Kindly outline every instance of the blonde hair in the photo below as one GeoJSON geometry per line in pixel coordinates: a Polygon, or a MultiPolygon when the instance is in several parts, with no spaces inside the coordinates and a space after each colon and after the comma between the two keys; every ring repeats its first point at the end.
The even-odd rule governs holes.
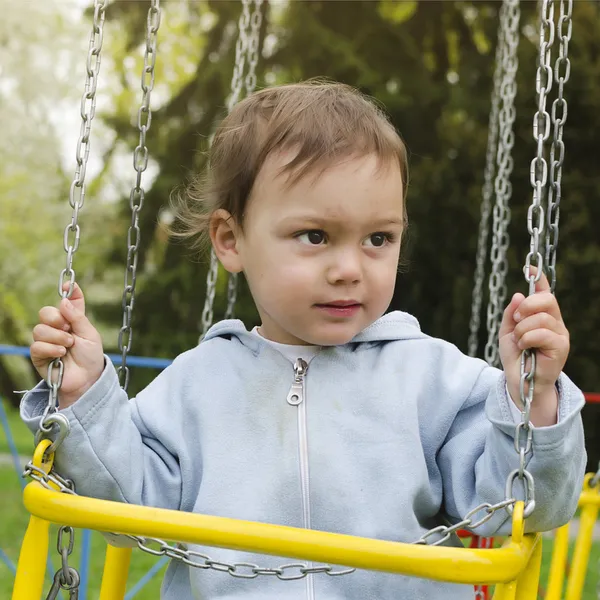
{"type": "Polygon", "coordinates": [[[320,172],[346,158],[375,154],[383,164],[397,164],[401,169],[404,201],[408,182],[408,168],[406,146],[384,112],[374,101],[348,85],[320,80],[311,81],[268,88],[254,93],[237,104],[216,130],[208,158],[208,167],[203,175],[196,175],[185,188],[176,191],[170,199],[175,218],[171,235],[189,240],[193,249],[203,250],[209,240],[209,225],[211,214],[218,209],[226,209],[242,228],[243,216],[257,176],[268,156],[275,151],[293,150],[296,156],[284,168],[292,184],[311,172],[320,172]]]}

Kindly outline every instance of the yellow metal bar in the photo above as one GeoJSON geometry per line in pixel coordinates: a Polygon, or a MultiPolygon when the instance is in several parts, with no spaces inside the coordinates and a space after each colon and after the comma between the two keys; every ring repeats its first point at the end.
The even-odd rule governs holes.
{"type": "Polygon", "coordinates": [[[99,600],[124,600],[132,549],[131,547],[119,548],[109,545],[108,544],[107,548],[99,600]]]}
{"type": "Polygon", "coordinates": [[[588,505],[600,507],[600,494],[596,491],[585,491],[582,493],[578,502],[578,506],[581,507],[588,505]]]}
{"type": "Polygon", "coordinates": [[[31,515],[21,548],[13,591],[12,600],[40,600],[43,591],[46,563],[49,541],[49,521],[31,515]]]}
{"type": "Polygon", "coordinates": [[[146,507],[57,493],[34,482],[25,487],[24,502],[29,512],[54,522],[65,522],[76,527],[133,534],[192,543],[336,564],[359,568],[406,574],[419,577],[459,583],[493,583],[515,580],[528,562],[538,538],[534,535],[524,537],[520,544],[510,540],[505,547],[498,549],[476,549],[437,547],[399,543],[310,530],[146,507]]]}
{"type": "Polygon", "coordinates": [[[574,549],[570,572],[567,585],[566,595],[565,600],[580,600],[582,593],[586,574],[593,534],[594,527],[598,513],[598,506],[594,504],[585,504],[581,510],[579,521],[579,529],[574,549]]]}
{"type": "Polygon", "coordinates": [[[498,584],[495,589],[495,592],[493,596],[493,600],[515,600],[516,596],[516,581],[510,581],[512,582],[498,584]]]}
{"type": "Polygon", "coordinates": [[[542,539],[539,535],[526,567],[519,576],[517,583],[516,600],[537,600],[541,565],[542,555],[542,539]]]}
{"type": "Polygon", "coordinates": [[[568,557],[569,529],[568,523],[556,530],[547,586],[545,600],[561,600],[563,595],[563,589],[568,557]]]}

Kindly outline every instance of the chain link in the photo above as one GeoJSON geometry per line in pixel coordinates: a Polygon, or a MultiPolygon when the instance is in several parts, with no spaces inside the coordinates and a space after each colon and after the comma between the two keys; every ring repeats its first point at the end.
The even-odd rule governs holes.
{"type": "Polygon", "coordinates": [[[501,46],[502,76],[500,86],[501,107],[499,111],[499,133],[497,155],[497,170],[494,185],[496,200],[493,209],[493,230],[491,252],[491,261],[492,265],[489,281],[490,296],[487,311],[487,322],[488,338],[485,348],[485,358],[489,365],[499,366],[498,335],[503,308],[507,293],[505,280],[508,270],[507,251],[509,244],[508,225],[510,221],[509,201],[512,193],[510,178],[513,168],[512,150],[514,143],[514,135],[513,126],[516,114],[514,103],[516,92],[516,73],[518,65],[517,51],[519,42],[519,31],[520,9],[518,0],[505,0],[499,12],[502,25],[500,31],[503,35],[498,42],[501,46]]]}
{"type": "Polygon", "coordinates": [[[554,78],[558,88],[557,96],[552,105],[551,115],[553,130],[553,139],[550,152],[550,183],[548,191],[545,265],[549,276],[551,291],[554,292],[556,284],[556,257],[559,233],[559,210],[562,192],[561,187],[565,147],[563,140],[563,129],[567,119],[568,106],[564,94],[564,87],[570,77],[570,61],[568,55],[568,48],[572,32],[572,18],[573,0],[560,0],[560,13],[556,30],[556,35],[559,42],[559,54],[556,60],[554,70],[554,78]]]}
{"type": "Polygon", "coordinates": [[[74,568],[70,566],[68,560],[73,551],[74,543],[74,531],[72,527],[68,526],[61,526],[58,531],[57,550],[61,558],[61,565],[55,573],[52,585],[45,600],[56,600],[59,596],[61,590],[67,591],[69,600],[77,600],[79,596],[79,591],[80,577],[78,571],[74,568]],[[69,537],[66,545],[62,542],[65,534],[69,537]]]}
{"type": "MultiPolygon", "coordinates": [[[[235,60],[231,85],[231,92],[226,103],[228,114],[240,99],[244,88],[246,96],[255,90],[257,81],[256,70],[260,53],[260,31],[262,24],[262,7],[264,0],[242,0],[242,11],[238,23],[238,35],[235,48],[235,60]],[[251,6],[255,7],[251,14],[250,10],[251,6]],[[246,63],[249,67],[245,75],[246,63]]],[[[209,268],[207,274],[205,302],[201,319],[202,331],[199,341],[203,339],[214,320],[214,304],[219,268],[219,261],[211,247],[209,268]]],[[[226,319],[233,318],[237,297],[238,281],[239,277],[237,273],[228,274],[226,319]]]]}
{"type": "Polygon", "coordinates": [[[504,30],[506,25],[506,19],[501,17],[498,29],[498,39],[495,56],[495,65],[489,122],[484,177],[484,184],[482,190],[482,197],[476,256],[476,266],[472,296],[472,302],[468,348],[469,355],[473,357],[477,355],[483,285],[489,233],[489,225],[491,210],[491,200],[494,187],[495,157],[497,151],[500,101],[500,89],[504,68],[502,57],[505,38],[504,30]]]}
{"type": "Polygon", "coordinates": [[[137,117],[137,125],[139,132],[139,141],[133,153],[133,166],[136,172],[136,178],[130,192],[131,223],[127,233],[127,252],[122,299],[122,324],[118,336],[118,346],[121,353],[121,364],[117,370],[121,387],[127,391],[130,375],[127,363],[127,356],[132,346],[133,336],[132,323],[137,275],[138,254],[140,242],[139,216],[145,199],[145,191],[142,185],[142,177],[148,166],[149,152],[146,143],[146,137],[151,125],[152,118],[151,103],[151,94],[154,87],[157,50],[157,34],[160,26],[161,14],[159,0],[151,0],[151,5],[147,15],[146,39],[144,55],[144,63],[141,79],[142,98],[137,117]]]}

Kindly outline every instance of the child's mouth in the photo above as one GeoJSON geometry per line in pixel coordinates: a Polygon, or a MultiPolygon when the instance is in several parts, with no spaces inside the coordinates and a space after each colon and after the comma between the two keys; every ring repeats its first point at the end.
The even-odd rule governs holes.
{"type": "Polygon", "coordinates": [[[350,317],[356,314],[361,307],[360,303],[352,301],[353,302],[337,302],[325,304],[316,304],[315,307],[331,316],[342,317],[350,317]]]}

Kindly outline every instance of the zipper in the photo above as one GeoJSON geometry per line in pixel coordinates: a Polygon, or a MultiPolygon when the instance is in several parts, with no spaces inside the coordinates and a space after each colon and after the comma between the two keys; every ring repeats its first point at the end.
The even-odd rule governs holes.
{"type": "MultiPolygon", "coordinates": [[[[310,505],[310,485],[308,455],[308,445],[305,378],[308,370],[308,363],[299,357],[294,364],[294,380],[288,393],[287,397],[287,401],[290,405],[298,407],[298,442],[300,475],[302,499],[303,521],[304,528],[311,529],[310,505]]],[[[313,575],[309,574],[306,578],[306,594],[307,600],[314,600],[314,586],[313,575]]],[[[313,567],[312,563],[308,562],[307,567],[313,567]]]]}

